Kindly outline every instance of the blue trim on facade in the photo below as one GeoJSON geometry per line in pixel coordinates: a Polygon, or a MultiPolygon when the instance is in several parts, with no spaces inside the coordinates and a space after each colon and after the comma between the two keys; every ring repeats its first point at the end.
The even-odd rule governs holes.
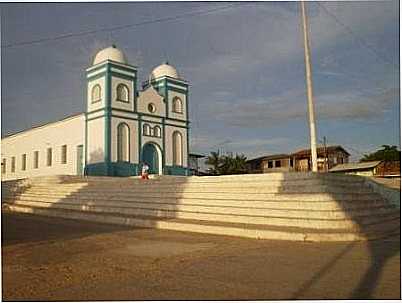
{"type": "MultiPolygon", "coordinates": [[[[190,167],[189,158],[189,144],[190,132],[190,128],[189,126],[186,133],[187,149],[187,167],[190,167]]],[[[189,122],[189,102],[188,93],[187,91],[185,95],[186,101],[186,117],[188,124],[189,122]]],[[[187,169],[187,173],[190,173],[189,169],[188,171],[187,169]]]]}
{"type": "Polygon", "coordinates": [[[124,79],[126,80],[133,81],[135,77],[134,76],[130,76],[125,74],[119,73],[115,71],[112,71],[110,72],[111,76],[118,78],[124,79]]]}
{"type": "Polygon", "coordinates": [[[111,84],[111,80],[110,65],[107,65],[106,91],[106,97],[105,101],[106,105],[105,122],[105,146],[104,148],[105,152],[105,156],[104,160],[106,164],[107,171],[107,175],[110,175],[110,170],[109,168],[111,160],[111,154],[110,156],[111,150],[111,104],[112,100],[111,84]]]}
{"type": "Polygon", "coordinates": [[[167,86],[168,90],[174,91],[185,95],[187,92],[187,91],[176,88],[169,86],[167,86]]]}
{"type": "Polygon", "coordinates": [[[166,155],[166,140],[165,122],[165,118],[163,118],[162,123],[162,130],[163,134],[162,135],[162,146],[163,150],[162,150],[164,155],[165,155],[163,158],[163,164],[162,168],[163,172],[161,173],[165,174],[166,155]]]}
{"type": "Polygon", "coordinates": [[[131,110],[122,109],[118,108],[113,108],[112,111],[118,111],[122,112],[127,113],[138,115],[139,115],[139,114],[131,110]]]}
{"type": "Polygon", "coordinates": [[[142,151],[142,126],[141,115],[138,120],[138,160],[139,164],[141,163],[142,151]]]}
{"type": "Polygon", "coordinates": [[[167,175],[180,175],[185,176],[189,175],[189,169],[185,167],[177,166],[165,166],[164,174],[167,175]]]}
{"type": "Polygon", "coordinates": [[[106,70],[105,72],[103,72],[91,77],[87,77],[87,79],[86,77],[87,81],[93,81],[106,76],[107,72],[106,70]]]}
{"type": "Polygon", "coordinates": [[[137,68],[138,67],[134,66],[128,64],[124,64],[127,66],[121,66],[114,63],[112,62],[114,61],[109,60],[109,66],[114,67],[112,68],[117,68],[125,71],[137,74],[137,68]]]}
{"type": "Polygon", "coordinates": [[[125,162],[111,162],[110,165],[110,171],[112,176],[126,177],[139,175],[139,164],[135,163],[125,162]]]}
{"type": "Polygon", "coordinates": [[[135,121],[139,119],[136,118],[133,118],[129,117],[121,116],[114,114],[112,114],[111,117],[125,119],[131,120],[135,121]]]}
{"type": "Polygon", "coordinates": [[[165,78],[163,82],[164,84],[165,99],[166,111],[166,118],[169,118],[169,99],[168,94],[167,81],[165,78]]]}
{"type": "Polygon", "coordinates": [[[88,115],[98,112],[103,111],[105,111],[105,108],[104,107],[102,108],[88,112],[85,113],[88,115]]]}

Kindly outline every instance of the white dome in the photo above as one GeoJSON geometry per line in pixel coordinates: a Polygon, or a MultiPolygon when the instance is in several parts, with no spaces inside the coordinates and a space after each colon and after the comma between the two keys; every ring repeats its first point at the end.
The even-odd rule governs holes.
{"type": "Polygon", "coordinates": [[[127,61],[125,56],[122,51],[117,48],[115,47],[117,46],[111,45],[113,46],[104,49],[98,52],[95,57],[93,62],[93,66],[104,61],[109,60],[125,64],[127,64],[127,61]]]}
{"type": "Polygon", "coordinates": [[[169,77],[178,79],[180,77],[179,76],[176,69],[167,62],[154,68],[150,75],[149,79],[152,80],[160,77],[167,76],[169,77]]]}

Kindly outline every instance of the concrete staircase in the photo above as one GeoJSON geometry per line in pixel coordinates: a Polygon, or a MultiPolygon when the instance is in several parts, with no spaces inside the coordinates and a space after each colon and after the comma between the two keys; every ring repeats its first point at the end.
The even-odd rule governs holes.
{"type": "Polygon", "coordinates": [[[180,177],[164,176],[149,180],[130,178],[61,176],[42,177],[2,183],[2,207],[13,211],[108,223],[214,234],[266,239],[275,239],[305,241],[350,241],[382,238],[400,234],[400,210],[373,191],[362,177],[328,174],[298,173],[275,173],[269,174],[204,177],[180,177]]]}

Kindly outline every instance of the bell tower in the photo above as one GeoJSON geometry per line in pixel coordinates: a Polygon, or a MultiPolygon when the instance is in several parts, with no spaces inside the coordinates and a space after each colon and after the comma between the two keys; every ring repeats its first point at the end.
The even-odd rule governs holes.
{"type": "Polygon", "coordinates": [[[136,109],[136,102],[137,90],[136,86],[137,72],[136,67],[129,65],[123,52],[113,45],[98,52],[94,58],[92,66],[86,69],[87,89],[87,101],[85,131],[85,175],[123,176],[136,175],[138,168],[138,147],[135,139],[138,128],[136,109]]]}

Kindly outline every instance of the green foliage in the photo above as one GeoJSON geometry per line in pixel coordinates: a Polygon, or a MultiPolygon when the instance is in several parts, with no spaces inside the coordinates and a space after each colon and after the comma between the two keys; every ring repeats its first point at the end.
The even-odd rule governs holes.
{"type": "Polygon", "coordinates": [[[247,158],[243,155],[236,154],[233,158],[233,154],[225,155],[220,155],[219,152],[211,152],[210,156],[209,156],[205,163],[212,166],[211,172],[216,175],[243,174],[247,172],[246,166],[246,162],[247,158]]]}
{"type": "Polygon", "coordinates": [[[360,159],[360,162],[373,161],[381,160],[392,161],[400,161],[401,156],[401,152],[397,149],[397,146],[382,145],[382,149],[377,150],[373,153],[364,155],[364,157],[360,159]]]}
{"type": "Polygon", "coordinates": [[[221,163],[221,157],[218,150],[218,152],[211,152],[206,161],[205,164],[213,166],[212,167],[211,172],[216,175],[217,174],[219,174],[219,167],[221,163]]]}

